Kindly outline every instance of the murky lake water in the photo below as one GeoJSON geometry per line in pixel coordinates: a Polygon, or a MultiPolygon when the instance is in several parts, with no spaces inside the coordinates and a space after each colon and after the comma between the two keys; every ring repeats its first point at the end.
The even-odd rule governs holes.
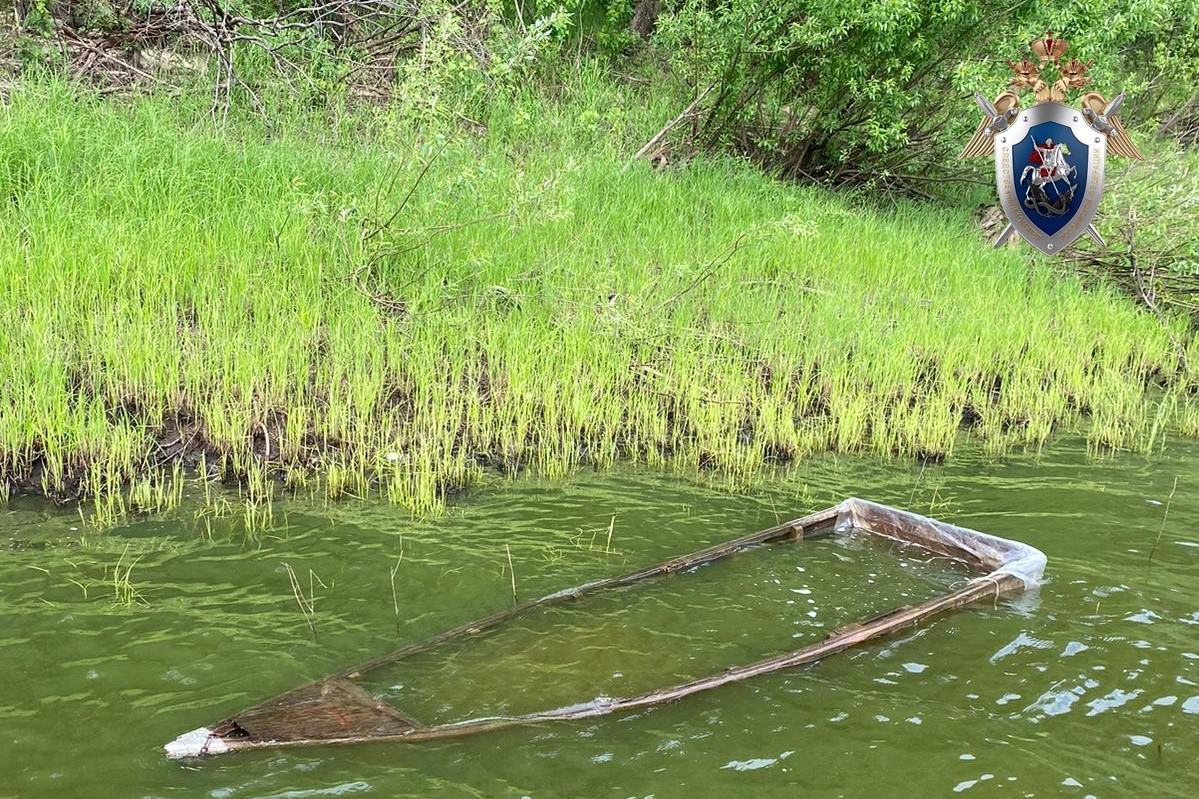
{"type": "MultiPolygon", "coordinates": [[[[554,481],[497,482],[464,498],[443,518],[416,520],[385,504],[289,501],[276,507],[278,529],[251,543],[231,523],[206,539],[191,507],[99,534],[82,530],[78,514],[20,498],[0,507],[0,797],[421,797],[618,797],[847,796],[1194,796],[1199,748],[1199,445],[1176,441],[1154,459],[1121,455],[1094,461],[1077,442],[1059,438],[1045,454],[991,460],[961,452],[945,467],[826,456],[745,494],[731,495],[693,481],[631,470],[554,481]],[[521,600],[761,529],[851,495],[885,502],[1035,545],[1048,554],[1047,584],[1036,595],[979,605],[820,663],[740,683],[649,711],[500,731],[448,742],[298,749],[227,756],[189,765],[165,760],[159,748],[174,736],[309,680],[511,604],[510,550],[521,600]],[[296,602],[284,563],[314,595],[315,638],[296,602]],[[145,601],[127,609],[113,605],[117,565],[145,601]]],[[[521,711],[649,687],[794,648],[851,619],[937,593],[964,577],[958,568],[851,540],[766,548],[716,565],[548,612],[391,669],[375,687],[427,722],[498,710],[521,711]]]]}

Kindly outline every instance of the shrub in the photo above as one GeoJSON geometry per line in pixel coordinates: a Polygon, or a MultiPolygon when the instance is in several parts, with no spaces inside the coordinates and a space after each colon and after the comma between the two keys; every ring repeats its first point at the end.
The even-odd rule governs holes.
{"type": "Polygon", "coordinates": [[[1094,58],[1095,87],[1111,96],[1125,88],[1130,96],[1124,117],[1142,123],[1195,97],[1199,68],[1199,7],[1190,0],[1147,0],[1130,6],[1113,0],[1059,5],[957,0],[935,4],[898,0],[683,0],[659,20],[655,41],[676,76],[697,94],[710,86],[697,136],[699,146],[729,148],[751,155],[786,176],[805,176],[831,182],[919,185],[953,179],[963,171],[952,159],[979,119],[971,96],[976,90],[993,97],[1003,88],[1009,74],[1004,60],[1028,56],[1028,42],[1050,29],[1072,42],[1071,57],[1094,58]]]}

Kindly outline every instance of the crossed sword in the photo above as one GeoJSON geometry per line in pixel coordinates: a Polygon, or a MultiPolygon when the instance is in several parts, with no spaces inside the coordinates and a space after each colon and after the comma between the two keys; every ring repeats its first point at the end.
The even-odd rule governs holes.
{"type": "MultiPolygon", "coordinates": [[[[976,92],[975,97],[977,104],[990,121],[985,131],[992,137],[1009,128],[1018,113],[1018,109],[1014,107],[1001,114],[987,98],[976,92]]],[[[1118,113],[1125,99],[1125,92],[1120,92],[1107,106],[1100,115],[1090,108],[1083,108],[1083,116],[1091,126],[1107,136],[1115,129],[1109,119],[1118,113]]],[[[995,242],[994,247],[998,248],[1016,233],[1015,225],[1010,222],[995,242]]],[[[1106,250],[1106,243],[1092,224],[1087,224],[1086,233],[1098,244],[1106,250]]]]}

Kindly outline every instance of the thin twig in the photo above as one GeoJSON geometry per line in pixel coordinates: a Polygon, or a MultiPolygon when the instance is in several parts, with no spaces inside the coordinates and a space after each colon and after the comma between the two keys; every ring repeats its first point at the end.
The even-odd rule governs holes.
{"type": "Polygon", "coordinates": [[[517,604],[517,592],[515,576],[509,545],[505,543],[505,548],[507,556],[508,565],[511,581],[511,587],[514,604],[517,604]]]}
{"type": "Polygon", "coordinates": [[[749,233],[742,233],[725,252],[710,264],[709,268],[687,286],[660,305],[660,309],[664,309],[688,293],[711,276],[733,256],[741,247],[749,233]]]}
{"type": "Polygon", "coordinates": [[[1161,526],[1148,558],[1148,572],[1147,576],[1151,576],[1152,563],[1154,554],[1164,533],[1171,502],[1177,487],[1178,480],[1177,475],[1174,479],[1172,489],[1166,503],[1161,526]]]}
{"type": "Polygon", "coordinates": [[[453,137],[446,137],[437,151],[423,166],[415,181],[409,187],[403,199],[387,220],[377,226],[363,237],[364,242],[368,241],[391,225],[404,209],[415,191],[419,186],[433,164],[444,151],[453,137]]]}
{"type": "Polygon", "coordinates": [[[403,543],[401,535],[400,544],[400,553],[394,566],[389,568],[391,591],[396,627],[398,633],[399,631],[399,614],[398,599],[396,590],[395,581],[399,569],[404,557],[403,543]]]}
{"type": "MultiPolygon", "coordinates": [[[[301,586],[295,573],[291,566],[287,563],[282,563],[288,575],[291,586],[296,600],[315,639],[316,639],[315,612],[313,598],[304,596],[301,586]]],[[[310,569],[310,578],[313,575],[310,569]]]]}

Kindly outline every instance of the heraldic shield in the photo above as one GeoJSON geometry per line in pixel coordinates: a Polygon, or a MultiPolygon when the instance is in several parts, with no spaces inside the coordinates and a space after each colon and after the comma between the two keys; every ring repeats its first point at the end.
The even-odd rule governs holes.
{"type": "Polygon", "coordinates": [[[994,138],[996,172],[999,196],[1003,210],[1019,235],[1046,254],[1053,255],[1063,250],[1088,229],[1098,209],[1103,190],[1107,137],[1090,126],[1080,110],[1055,102],[1042,102],[1020,111],[1009,127],[994,138]]]}

